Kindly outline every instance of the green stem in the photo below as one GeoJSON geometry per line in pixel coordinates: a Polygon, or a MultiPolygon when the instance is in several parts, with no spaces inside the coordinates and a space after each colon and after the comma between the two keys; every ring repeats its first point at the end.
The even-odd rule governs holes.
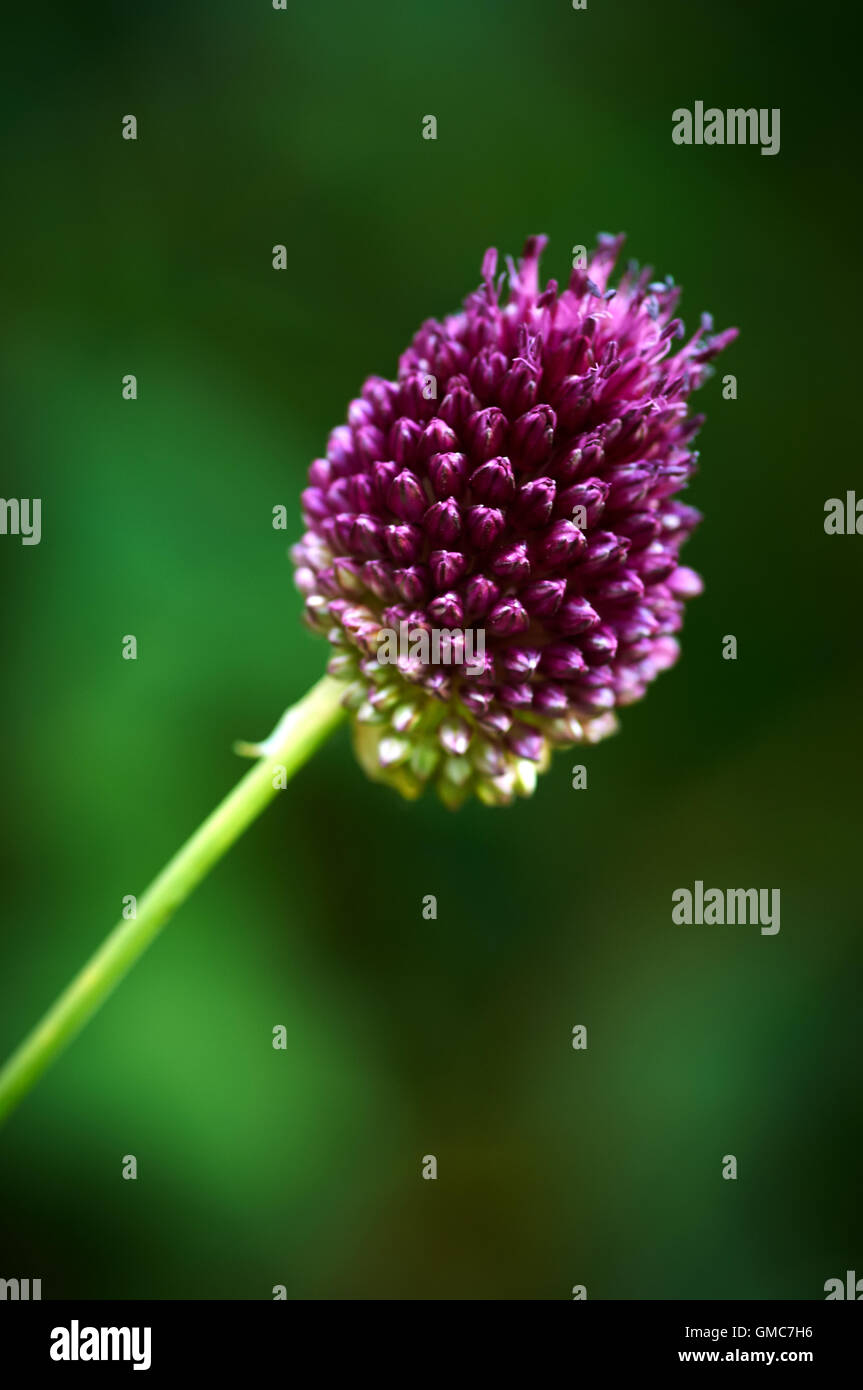
{"type": "Polygon", "coordinates": [[[0,1071],[0,1123],[26,1094],[53,1059],[80,1030],[198,884],[274,797],[282,784],[298,770],[335,727],[344,713],[339,702],[345,686],[325,676],[295,705],[286,712],[272,736],[261,746],[240,746],[262,757],[173,857],[139,900],[135,918],[121,920],[0,1071]]]}

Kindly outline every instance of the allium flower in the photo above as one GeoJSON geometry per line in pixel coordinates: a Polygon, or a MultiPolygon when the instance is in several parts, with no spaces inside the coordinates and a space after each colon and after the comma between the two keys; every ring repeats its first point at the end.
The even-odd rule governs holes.
{"type": "Polygon", "coordinates": [[[687,397],[707,378],[709,361],[737,334],[735,329],[713,336],[708,315],[686,345],[671,351],[685,329],[673,313],[680,291],[631,265],[615,290],[606,287],[624,238],[601,236],[587,268],[573,270],[567,289],[539,286],[539,259],[547,238],[530,237],[519,265],[495,282],[497,252],[485,253],[481,285],[458,314],[424,323],[400,360],[397,382],[371,376],[328,441],[327,456],[312,463],[302,505],[308,531],[292,552],[309,622],[337,648],[328,671],[345,680],[359,758],[370,775],[413,797],[432,782],[446,803],[455,807],[472,791],[492,805],[531,791],[554,746],[597,741],[616,730],[615,709],[641,698],[651,680],[676,661],[684,601],[701,590],[699,576],[678,564],[679,549],[701,516],[676,498],[697,466],[691,443],[704,417],[687,415],[687,397]],[[486,658],[467,671],[461,649],[444,635],[436,662],[401,650],[397,664],[378,659],[385,631],[420,638],[421,631],[481,629],[486,658]]]}
{"type": "Polygon", "coordinates": [[[455,316],[426,322],[400,360],[397,382],[371,376],[328,442],[327,458],[314,461],[302,503],[308,531],[292,552],[309,622],[337,648],[325,676],[287,710],[267,741],[236,746],[258,760],[140,896],[134,919],[123,918],[0,1070],[0,1123],[110,993],[193,889],[349,711],[359,757],[370,775],[413,797],[431,783],[447,805],[458,806],[471,792],[491,805],[531,792],[555,745],[597,742],[615,729],[615,708],[639,699],[656,675],[676,661],[684,601],[700,591],[700,579],[677,562],[681,545],[701,518],[676,498],[696,467],[691,445],[702,418],[687,416],[687,397],[709,374],[708,362],[737,334],[733,328],[715,336],[706,315],[694,337],[672,353],[684,326],[672,316],[679,291],[631,265],[615,291],[606,287],[623,239],[602,236],[587,268],[575,270],[562,294],[553,280],[541,292],[537,274],[545,237],[530,238],[518,268],[508,261],[509,292],[504,302],[493,249],[484,256],[482,285],[455,316]]]}

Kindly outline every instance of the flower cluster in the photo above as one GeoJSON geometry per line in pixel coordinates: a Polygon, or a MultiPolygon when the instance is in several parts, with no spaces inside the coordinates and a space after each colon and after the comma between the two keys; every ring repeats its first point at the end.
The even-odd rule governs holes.
{"type": "Polygon", "coordinates": [[[328,441],[326,457],[313,461],[302,500],[306,532],[292,553],[308,619],[335,647],[328,671],[345,682],[359,758],[369,774],[414,797],[429,783],[453,807],[473,792],[490,805],[530,793],[554,746],[597,741],[616,729],[615,709],[639,699],[655,676],[675,662],[685,600],[701,590],[697,574],[679,565],[679,549],[701,517],[677,498],[697,465],[691,443],[704,417],[687,415],[687,397],[707,378],[710,360],[737,334],[734,328],[714,336],[708,315],[688,342],[674,310],[680,291],[631,265],[614,290],[607,285],[624,238],[601,236],[586,267],[574,269],[566,289],[538,283],[544,237],[529,238],[520,261],[496,280],[497,252],[486,252],[480,287],[454,316],[425,322],[400,360],[397,381],[371,376],[328,441]],[[384,632],[440,633],[434,662],[403,650],[395,663],[377,660],[384,632]],[[447,633],[482,630],[482,667],[459,665],[460,646],[447,643],[447,633]]]}

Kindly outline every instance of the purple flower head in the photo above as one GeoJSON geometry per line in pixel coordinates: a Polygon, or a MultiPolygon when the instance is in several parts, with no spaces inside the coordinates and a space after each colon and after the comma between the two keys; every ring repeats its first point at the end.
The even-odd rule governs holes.
{"type": "Polygon", "coordinates": [[[497,251],[484,256],[481,285],[458,314],[424,323],[400,361],[397,381],[371,377],[328,442],[327,457],[313,462],[302,501],[307,532],[292,552],[309,623],[336,647],[329,671],[345,682],[358,754],[366,771],[412,797],[432,783],[448,806],[458,806],[472,791],[488,804],[507,804],[516,793],[529,794],[555,746],[596,742],[616,729],[615,709],[639,699],[656,676],[675,662],[685,600],[700,592],[698,575],[678,563],[680,548],[701,517],[676,499],[697,466],[692,444],[703,418],[687,414],[687,398],[710,374],[709,362],[737,335],[734,328],[715,335],[707,315],[689,340],[674,313],[679,293],[671,281],[653,283],[651,270],[630,266],[614,290],[607,285],[624,238],[601,236],[587,267],[574,269],[565,290],[539,284],[539,260],[546,238],[530,237],[520,262],[496,281],[497,251]]]}

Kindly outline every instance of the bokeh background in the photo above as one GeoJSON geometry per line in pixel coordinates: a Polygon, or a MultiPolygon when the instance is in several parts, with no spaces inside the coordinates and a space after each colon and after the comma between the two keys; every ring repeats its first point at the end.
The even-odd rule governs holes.
{"type": "Polygon", "coordinates": [[[738,400],[722,400],[720,372],[703,389],[702,471],[687,495],[708,517],[685,555],[706,577],[706,594],[690,607],[682,663],[625,715],[620,736],[582,755],[562,753],[532,800],[505,811],[406,803],[363,779],[342,729],[221,865],[0,1133],[0,1275],[43,1278],[43,1297],[267,1298],[282,1283],[291,1298],[564,1299],[582,1282],[591,1298],[823,1298],[824,1280],[863,1266],[860,1184],[860,538],[824,535],[824,500],[859,485],[859,205],[851,183],[860,137],[853,43],[840,5],[598,1],[575,13],[567,0],[331,0],[322,4],[147,2],[90,4],[45,4],[9,18],[2,102],[8,195],[3,234],[4,496],[42,496],[43,540],[36,548],[2,537],[4,888],[0,1052],[7,1053],[157,869],[242,772],[232,740],[260,737],[323,670],[326,646],[301,628],[284,533],[271,529],[272,506],[296,508],[305,470],[368,372],[388,374],[421,319],[451,310],[477,283],[485,246],[518,253],[527,233],[550,233],[544,273],[566,279],[573,245],[625,229],[630,254],[682,282],[687,325],[705,309],[742,332],[721,368],[738,376],[738,400]],[[670,112],[695,102],[781,108],[781,152],[672,145],[670,112]],[[782,931],[672,926],[671,892],[700,878],[709,886],[779,887],[782,931]],[[572,762],[588,764],[588,790],[571,789],[572,762]],[[123,374],[138,375],[138,402],[121,400],[123,374]],[[288,246],[290,271],[271,269],[273,244],[288,246]],[[423,115],[438,116],[438,141],[420,139],[423,115]],[[120,139],[124,114],[138,117],[137,143],[120,139]],[[139,660],[120,659],[125,633],[138,636],[139,660]],[[122,1181],[121,1158],[137,1155],[139,1180],[122,1181]],[[571,1050],[574,1024],[588,1026],[588,1051],[571,1050]],[[739,1180],[721,1180],[726,1153],[738,1156],[739,1180]],[[436,1183],[419,1176],[427,1153],[440,1162],[436,1183]],[[427,893],[438,895],[438,921],[420,916],[427,893]],[[727,633],[739,639],[736,663],[720,656],[727,633]],[[289,1030],[286,1053],[270,1046],[277,1023],[289,1030]]]}

